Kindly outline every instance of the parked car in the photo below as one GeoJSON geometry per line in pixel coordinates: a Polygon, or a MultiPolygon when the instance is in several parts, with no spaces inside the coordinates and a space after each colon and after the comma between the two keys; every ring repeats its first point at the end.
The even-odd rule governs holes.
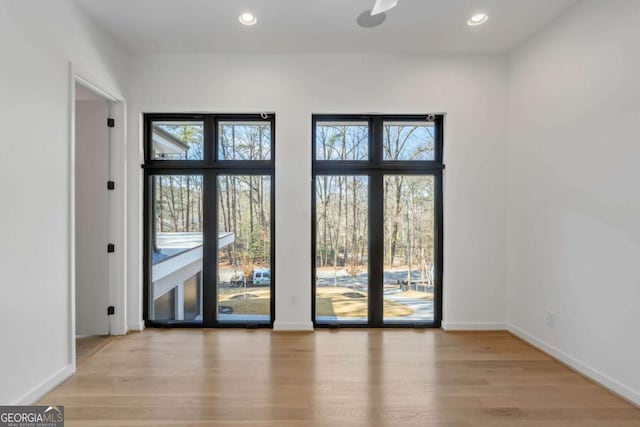
{"type": "MultiPolygon", "coordinates": [[[[271,285],[270,269],[266,268],[258,268],[260,269],[255,269],[249,277],[247,277],[246,283],[248,286],[257,285],[271,285]]],[[[230,284],[235,287],[240,287],[244,285],[244,278],[243,273],[239,272],[228,280],[230,284]]]]}
{"type": "Polygon", "coordinates": [[[254,285],[271,285],[271,269],[267,268],[259,268],[254,270],[253,271],[253,280],[252,280],[254,285]]]}
{"type": "Polygon", "coordinates": [[[270,285],[271,283],[270,269],[269,269],[263,268],[265,269],[258,269],[254,270],[252,277],[252,281],[254,285],[270,285]]]}

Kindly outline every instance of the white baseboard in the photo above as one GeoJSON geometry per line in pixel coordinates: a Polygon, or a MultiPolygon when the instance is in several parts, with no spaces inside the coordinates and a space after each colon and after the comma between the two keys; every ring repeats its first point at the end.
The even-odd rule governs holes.
{"type": "Polygon", "coordinates": [[[25,395],[18,399],[14,404],[17,405],[30,405],[34,404],[50,391],[59,385],[75,373],[74,366],[70,364],[65,366],[56,373],[47,379],[25,395]]]}
{"type": "Polygon", "coordinates": [[[312,321],[304,322],[278,322],[277,319],[274,323],[273,328],[274,331],[312,331],[314,330],[312,321]]]}
{"type": "Polygon", "coordinates": [[[114,325],[112,326],[110,335],[115,335],[113,336],[121,335],[125,335],[128,333],[128,329],[126,325],[124,324],[120,324],[118,325],[114,325]]]}
{"type": "Polygon", "coordinates": [[[454,322],[442,321],[442,328],[446,331],[493,331],[506,330],[506,327],[504,323],[494,322],[454,322]]]}
{"type": "Polygon", "coordinates": [[[145,328],[145,324],[143,320],[139,320],[141,321],[135,322],[129,325],[129,331],[138,331],[140,332],[144,330],[145,328]]]}
{"type": "Polygon", "coordinates": [[[640,392],[616,380],[594,368],[543,341],[519,328],[514,325],[507,323],[507,330],[528,343],[556,359],[617,395],[639,407],[640,405],[640,392]]]}

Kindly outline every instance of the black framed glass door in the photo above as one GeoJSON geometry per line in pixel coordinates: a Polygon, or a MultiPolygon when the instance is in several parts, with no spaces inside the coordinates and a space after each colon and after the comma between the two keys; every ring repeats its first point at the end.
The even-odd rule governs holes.
{"type": "Polygon", "coordinates": [[[439,327],[442,319],[442,125],[443,116],[317,115],[313,117],[313,250],[313,321],[316,326],[425,326],[439,327]]]}
{"type": "Polygon", "coordinates": [[[273,257],[274,251],[274,163],[275,115],[148,114],[144,116],[145,131],[145,190],[144,319],[148,326],[208,327],[237,326],[269,327],[273,325],[275,277],[273,257]]]}

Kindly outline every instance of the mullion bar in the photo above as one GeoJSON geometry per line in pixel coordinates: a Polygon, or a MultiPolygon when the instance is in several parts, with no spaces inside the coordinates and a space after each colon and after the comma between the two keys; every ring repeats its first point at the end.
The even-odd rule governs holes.
{"type": "Polygon", "coordinates": [[[383,140],[384,136],[383,123],[382,119],[379,117],[375,117],[371,119],[371,128],[370,132],[372,136],[372,145],[371,162],[374,168],[379,169],[384,164],[383,159],[383,140]]]}
{"type": "Polygon", "coordinates": [[[440,328],[443,315],[443,227],[443,178],[441,173],[435,175],[435,192],[434,207],[436,217],[434,223],[435,228],[434,232],[435,248],[434,252],[435,274],[434,316],[435,326],[440,328]]]}
{"type": "MultiPolygon", "coordinates": [[[[270,210],[271,208],[270,217],[270,266],[271,270],[270,275],[271,275],[270,292],[270,320],[269,324],[272,328],[275,320],[276,300],[275,301],[276,295],[275,289],[276,277],[275,241],[276,242],[275,236],[276,212],[276,198],[275,171],[273,169],[270,175],[270,188],[271,192],[270,197],[270,210]]],[[[272,130],[274,127],[272,123],[272,130]]],[[[273,133],[272,134],[272,138],[274,138],[273,133]]]]}
{"type": "Polygon", "coordinates": [[[384,200],[383,175],[380,171],[383,161],[383,123],[380,117],[372,117],[370,121],[371,147],[370,160],[374,170],[370,173],[369,214],[370,233],[369,246],[370,255],[369,302],[369,325],[373,327],[383,327],[383,313],[384,303],[383,287],[384,271],[383,265],[384,259],[384,240],[380,238],[384,229],[384,200]]]}
{"type": "MultiPolygon", "coordinates": [[[[150,185],[151,176],[145,171],[144,175],[143,196],[143,246],[143,285],[143,319],[147,322],[149,321],[150,307],[151,302],[149,296],[150,296],[151,276],[151,241],[153,234],[153,225],[154,221],[152,209],[153,204],[152,201],[153,198],[152,185],[150,185]]],[[[145,323],[146,327],[149,324],[145,323]]]]}
{"type": "Polygon", "coordinates": [[[316,173],[322,173],[343,172],[347,171],[352,172],[359,171],[366,174],[370,171],[384,171],[389,174],[396,173],[436,173],[444,169],[443,165],[437,162],[429,161],[415,162],[387,161],[377,166],[363,162],[359,163],[353,162],[327,161],[328,162],[319,161],[314,164],[313,168],[316,173]]]}
{"type": "Polygon", "coordinates": [[[439,164],[444,164],[443,159],[443,124],[444,118],[442,115],[438,115],[435,119],[434,125],[435,131],[434,140],[435,138],[435,155],[434,157],[436,162],[441,163],[439,164]]]}
{"type": "Polygon", "coordinates": [[[369,178],[369,302],[369,325],[373,327],[379,327],[383,326],[383,285],[384,271],[383,267],[384,255],[383,239],[380,238],[384,225],[384,203],[383,174],[379,172],[373,172],[369,178]]]}
{"type": "Polygon", "coordinates": [[[214,163],[217,156],[217,130],[215,125],[215,121],[213,116],[207,115],[204,120],[204,133],[203,137],[204,141],[204,160],[207,167],[214,163]]]}
{"type": "Polygon", "coordinates": [[[143,149],[144,147],[144,162],[143,167],[150,162],[152,150],[152,120],[149,116],[145,116],[143,124],[144,128],[143,149]]]}
{"type": "Polygon", "coordinates": [[[148,170],[167,169],[194,170],[214,169],[217,170],[226,169],[233,170],[256,169],[273,169],[273,161],[263,161],[241,160],[218,161],[211,163],[199,160],[195,161],[184,161],[162,160],[160,161],[151,161],[143,168],[148,170]]]}
{"type": "Polygon", "coordinates": [[[243,169],[237,168],[212,168],[198,167],[181,169],[165,168],[159,168],[148,169],[144,172],[150,175],[192,175],[196,174],[200,175],[211,172],[220,174],[243,175],[268,175],[273,172],[273,168],[268,168],[264,167],[260,168],[243,169]]]}
{"type": "MultiPolygon", "coordinates": [[[[317,312],[316,306],[317,302],[317,234],[317,205],[316,201],[317,193],[317,173],[312,169],[311,190],[311,261],[311,281],[312,285],[311,302],[311,317],[312,323],[315,327],[317,326],[316,322],[317,312]]],[[[315,154],[315,118],[313,121],[313,140],[312,147],[315,154]]]]}
{"type": "Polygon", "coordinates": [[[217,215],[217,174],[213,173],[208,173],[204,175],[203,192],[203,268],[202,272],[203,290],[203,325],[208,327],[217,325],[217,249],[217,215]]]}

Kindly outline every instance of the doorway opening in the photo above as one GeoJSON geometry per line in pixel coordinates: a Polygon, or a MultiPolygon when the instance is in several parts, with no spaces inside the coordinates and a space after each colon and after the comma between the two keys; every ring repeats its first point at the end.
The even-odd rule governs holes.
{"type": "Polygon", "coordinates": [[[77,359],[94,353],[106,344],[108,336],[126,334],[126,303],[125,299],[126,273],[125,269],[126,243],[125,203],[126,197],[125,164],[124,101],[110,95],[72,71],[71,92],[70,208],[71,212],[70,231],[71,286],[70,353],[71,362],[75,365],[77,359]]]}
{"type": "MultiPolygon", "coordinates": [[[[109,255],[108,251],[110,214],[110,199],[107,186],[110,179],[110,134],[107,122],[109,115],[110,101],[80,84],[76,82],[75,115],[75,202],[76,286],[75,290],[76,306],[76,337],[79,341],[87,337],[105,336],[110,334],[110,324],[107,310],[109,305],[109,255]]],[[[91,339],[83,342],[93,342],[98,340],[91,339]]],[[[78,346],[85,346],[78,341],[78,346]]]]}

